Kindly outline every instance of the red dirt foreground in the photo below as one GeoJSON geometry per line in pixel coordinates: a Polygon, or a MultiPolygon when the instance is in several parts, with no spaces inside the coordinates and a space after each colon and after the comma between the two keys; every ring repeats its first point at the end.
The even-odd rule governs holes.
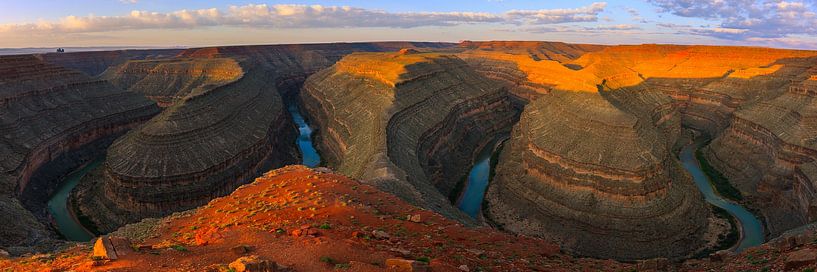
{"type": "Polygon", "coordinates": [[[573,258],[560,252],[558,246],[540,239],[511,235],[488,228],[470,229],[432,212],[419,209],[389,194],[340,175],[315,171],[303,166],[289,166],[269,172],[225,197],[215,199],[207,205],[191,211],[179,213],[160,220],[147,220],[121,229],[103,240],[81,244],[57,253],[29,256],[0,261],[0,271],[304,271],[582,271],[629,271],[633,266],[612,261],[573,258]],[[127,241],[118,236],[131,237],[127,241]]]}

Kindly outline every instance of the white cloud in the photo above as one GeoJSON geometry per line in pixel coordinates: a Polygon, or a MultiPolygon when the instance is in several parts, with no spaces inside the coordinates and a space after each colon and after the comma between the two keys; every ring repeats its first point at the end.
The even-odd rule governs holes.
{"type": "Polygon", "coordinates": [[[503,13],[458,12],[392,12],[344,6],[298,5],[284,4],[280,5],[252,4],[241,6],[232,6],[225,10],[214,9],[186,10],[165,13],[142,11],[132,11],[129,15],[117,16],[69,16],[56,21],[44,21],[33,23],[0,25],[0,32],[13,33],[88,33],[142,29],[172,29],[214,26],[241,26],[263,28],[324,28],[379,27],[406,28],[429,26],[448,26],[479,23],[493,23],[523,25],[539,25],[575,22],[592,22],[598,20],[598,14],[604,10],[606,3],[598,2],[587,6],[570,9],[514,10],[503,13]]]}
{"type": "Polygon", "coordinates": [[[122,3],[127,4],[134,4],[138,3],[138,0],[118,0],[122,3]]]}
{"type": "Polygon", "coordinates": [[[660,11],[671,13],[678,16],[687,17],[701,18],[717,22],[717,26],[706,28],[692,29],[692,33],[726,39],[736,40],[755,41],[760,39],[767,40],[788,37],[792,35],[817,35],[817,1],[809,0],[792,1],[776,0],[648,0],[658,7],[660,11]]]}

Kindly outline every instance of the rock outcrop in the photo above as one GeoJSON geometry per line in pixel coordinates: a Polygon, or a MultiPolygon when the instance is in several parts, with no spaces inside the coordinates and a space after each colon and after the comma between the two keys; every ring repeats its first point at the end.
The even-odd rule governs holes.
{"type": "Polygon", "coordinates": [[[167,58],[171,58],[182,52],[182,49],[155,49],[151,50],[128,50],[106,51],[75,52],[69,53],[52,53],[35,55],[46,62],[79,71],[93,77],[97,76],[101,74],[111,67],[117,66],[130,60],[162,59],[167,58]]]}
{"type": "Polygon", "coordinates": [[[49,64],[29,55],[0,57],[0,135],[0,197],[2,218],[18,218],[5,223],[0,231],[0,247],[29,246],[41,244],[42,240],[53,236],[53,232],[44,230],[43,224],[32,224],[32,217],[47,223],[46,201],[58,185],[57,181],[79,166],[104,153],[105,148],[119,136],[158,113],[159,109],[154,103],[140,95],[119,89],[104,81],[92,79],[76,71],[49,64]],[[34,214],[21,210],[23,205],[34,214]]]}
{"type": "Polygon", "coordinates": [[[362,53],[349,55],[330,68],[311,76],[307,81],[301,95],[305,110],[318,128],[317,145],[325,161],[340,172],[373,184],[386,191],[396,194],[413,203],[466,222],[470,220],[452,206],[444,196],[452,192],[458,180],[465,176],[472,159],[482,147],[507,134],[518,116],[520,105],[511,100],[502,84],[485,78],[471,68],[462,60],[454,56],[434,53],[362,53]]]}
{"type": "Polygon", "coordinates": [[[166,107],[192,93],[205,89],[212,89],[232,82],[242,77],[243,71],[236,60],[229,58],[175,58],[166,60],[139,60],[129,61],[117,68],[108,70],[101,78],[107,80],[116,86],[134,92],[142,94],[158,103],[161,107],[166,107]]]}
{"type": "Polygon", "coordinates": [[[501,154],[495,177],[486,196],[488,204],[487,216],[503,228],[514,232],[540,236],[559,241],[565,249],[579,254],[602,258],[639,259],[662,256],[678,258],[697,250],[703,241],[702,236],[707,227],[708,210],[696,189],[675,158],[666,140],[675,137],[636,115],[620,109],[597,93],[556,91],[529,104],[515,128],[510,141],[501,154]]]}
{"type": "MultiPolygon", "coordinates": [[[[769,92],[783,94],[768,100],[764,100],[736,111],[730,120],[730,125],[705,151],[708,160],[729,178],[730,182],[749,198],[749,205],[759,211],[765,220],[767,231],[771,236],[775,236],[786,230],[817,220],[817,158],[817,122],[817,80],[811,79],[817,72],[816,66],[792,77],[784,86],[769,90],[769,92]]],[[[815,63],[813,59],[806,63],[815,63]]]]}
{"type": "MultiPolygon", "coordinates": [[[[560,241],[567,250],[595,257],[629,259],[660,257],[680,258],[699,250],[709,214],[699,194],[679,165],[674,152],[679,146],[681,127],[686,126],[715,136],[730,126],[730,115],[741,106],[775,97],[776,89],[790,81],[792,72],[803,69],[792,63],[815,52],[768,49],[692,46],[641,45],[608,47],[567,60],[535,60],[526,55],[488,50],[467,51],[460,54],[482,68],[500,63],[515,75],[511,86],[540,86],[531,90],[537,94],[526,96],[531,100],[500,159],[496,179],[492,182],[487,196],[489,216],[498,224],[512,231],[544,236],[560,241]]],[[[749,157],[734,156],[735,160],[745,161],[749,157]]]]}
{"type": "Polygon", "coordinates": [[[205,84],[192,90],[177,102],[142,126],[119,139],[109,148],[104,166],[83,179],[76,195],[82,213],[90,218],[101,231],[110,231],[122,225],[147,217],[156,217],[206,204],[210,199],[228,194],[237,187],[251,180],[265,170],[295,162],[298,155],[293,143],[297,134],[282,101],[274,86],[268,82],[264,70],[251,63],[243,63],[241,72],[234,72],[241,77],[223,85],[205,84]]]}

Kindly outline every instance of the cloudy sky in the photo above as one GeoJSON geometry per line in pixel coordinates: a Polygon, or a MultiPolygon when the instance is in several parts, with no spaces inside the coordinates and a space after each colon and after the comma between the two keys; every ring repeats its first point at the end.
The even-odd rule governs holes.
{"type": "Polygon", "coordinates": [[[590,0],[555,1],[551,0],[412,0],[390,1],[363,0],[263,1],[129,0],[73,0],[69,1],[3,0],[0,4],[0,47],[107,46],[190,46],[352,41],[408,40],[425,41],[496,40],[546,40],[587,43],[616,44],[662,43],[743,45],[817,49],[817,0],[774,1],[770,0],[590,0]]]}

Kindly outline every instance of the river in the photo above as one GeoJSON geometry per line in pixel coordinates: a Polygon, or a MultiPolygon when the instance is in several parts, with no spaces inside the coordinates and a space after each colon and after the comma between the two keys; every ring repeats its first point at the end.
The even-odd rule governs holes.
{"type": "Polygon", "coordinates": [[[302,155],[302,164],[308,167],[313,168],[320,164],[320,157],[312,142],[312,130],[301,114],[299,108],[295,103],[291,103],[287,108],[297,126],[299,131],[299,135],[296,142],[299,149],[302,155]]]}
{"type": "Polygon", "coordinates": [[[490,178],[491,166],[492,165],[491,161],[495,146],[494,144],[489,144],[481,150],[474,165],[470,171],[466,181],[465,187],[459,199],[458,208],[473,218],[477,218],[480,212],[480,210],[490,178]]]}
{"type": "Polygon", "coordinates": [[[739,252],[747,248],[759,245],[763,243],[765,239],[761,221],[756,218],[753,214],[740,205],[725,199],[716,193],[708,177],[701,168],[700,164],[695,155],[697,149],[701,147],[702,143],[696,140],[695,144],[689,144],[682,149],[680,155],[680,159],[684,167],[692,176],[697,186],[704,196],[707,202],[728,211],[731,215],[735,217],[740,224],[741,230],[741,239],[735,250],[739,252]]]}
{"type": "Polygon", "coordinates": [[[98,159],[84,166],[77,171],[70,174],[59,186],[47,203],[48,209],[51,216],[55,222],[59,231],[67,240],[76,241],[89,241],[96,236],[87,230],[80,224],[69,210],[67,199],[71,191],[78,183],[82,177],[95,168],[101,165],[104,160],[98,159]]]}

